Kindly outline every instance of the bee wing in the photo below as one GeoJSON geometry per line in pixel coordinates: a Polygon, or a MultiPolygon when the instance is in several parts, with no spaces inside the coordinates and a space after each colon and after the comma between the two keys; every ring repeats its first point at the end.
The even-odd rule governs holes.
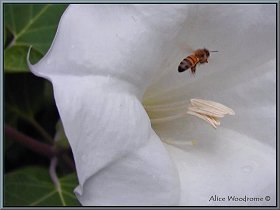
{"type": "Polygon", "coordinates": [[[195,51],[192,47],[184,42],[181,42],[179,45],[181,50],[187,54],[189,54],[193,52],[194,51],[195,51]]]}
{"type": "Polygon", "coordinates": [[[186,50],[190,52],[196,51],[193,49],[195,48],[193,48],[189,45],[186,44],[185,47],[186,45],[186,50]]]}

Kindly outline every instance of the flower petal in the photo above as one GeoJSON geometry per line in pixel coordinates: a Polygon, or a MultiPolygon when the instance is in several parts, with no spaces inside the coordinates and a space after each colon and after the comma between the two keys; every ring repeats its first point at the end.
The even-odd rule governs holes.
{"type": "MultiPolygon", "coordinates": [[[[242,5],[234,4],[215,4],[213,5],[190,5],[188,16],[185,23],[185,26],[176,40],[171,40],[178,48],[172,53],[173,58],[166,68],[162,69],[156,80],[147,90],[145,96],[145,104],[155,104],[174,102],[188,96],[189,98],[202,97],[204,92],[212,92],[212,96],[216,91],[223,91],[225,87],[233,86],[234,87],[240,82],[246,81],[249,78],[260,76],[270,69],[266,67],[261,71],[255,72],[256,68],[268,62],[276,57],[276,5],[258,4],[242,5]],[[183,73],[178,73],[177,70],[180,61],[190,53],[184,45],[189,45],[194,49],[205,47],[211,50],[218,50],[219,52],[210,54],[209,63],[197,66],[197,72],[195,77],[191,77],[187,71],[183,73]]],[[[216,101],[215,97],[207,99],[216,101]]],[[[223,103],[228,101],[219,101],[223,103]]]]}
{"type": "Polygon", "coordinates": [[[82,5],[74,4],[76,5],[70,5],[62,16],[56,36],[51,48],[46,56],[38,63],[34,67],[33,73],[46,78],[51,79],[51,75],[74,75],[78,76],[95,75],[111,76],[128,82],[135,85],[142,93],[146,87],[158,74],[157,70],[160,69],[166,65],[166,60],[170,60],[170,49],[177,49],[170,40],[175,40],[184,24],[189,8],[185,5],[122,5],[102,5],[98,4],[82,5]]]}
{"type": "Polygon", "coordinates": [[[139,100],[142,96],[146,87],[157,74],[157,69],[165,65],[166,59],[170,59],[169,53],[161,54],[174,46],[168,41],[175,39],[182,27],[187,14],[187,6],[165,5],[70,5],[62,16],[56,36],[51,48],[46,56],[38,63],[29,67],[34,74],[49,79],[53,84],[56,103],[68,138],[74,155],[80,186],[76,189],[76,193],[83,205],[173,205],[177,204],[179,197],[178,175],[159,139],[152,129],[148,117],[139,100]]]}
{"type": "MultiPolygon", "coordinates": [[[[222,119],[222,126],[234,129],[236,131],[271,145],[275,148],[276,112],[276,63],[275,59],[276,45],[276,35],[275,19],[276,21],[275,5],[193,5],[192,12],[187,15],[194,17],[186,20],[193,22],[193,27],[190,32],[186,39],[189,39],[188,43],[198,47],[205,46],[220,52],[211,55],[208,64],[202,65],[197,67],[199,71],[194,79],[188,75],[177,73],[176,71],[179,60],[173,64],[173,68],[167,69],[163,75],[157,79],[159,80],[148,88],[144,97],[145,106],[155,104],[172,104],[179,101],[187,101],[192,98],[201,98],[209,100],[217,101],[228,106],[234,110],[237,114],[232,117],[222,119]],[[207,30],[207,35],[202,32],[207,30]],[[206,44],[198,44],[202,42],[206,44]]],[[[206,139],[213,132],[203,124],[193,117],[190,116],[160,125],[153,126],[160,137],[167,139],[173,139],[177,141],[184,141],[206,139]],[[207,132],[207,136],[202,134],[207,132]]],[[[177,54],[183,53],[183,50],[178,50],[177,54]]],[[[186,108],[189,103],[185,103],[186,108]]],[[[213,134],[213,138],[217,134],[213,134]]]]}
{"type": "MultiPolygon", "coordinates": [[[[244,95],[240,94],[241,89],[230,88],[238,84],[248,84],[248,77],[253,81],[257,79],[257,84],[253,84],[249,89],[259,88],[263,81],[256,75],[263,75],[258,66],[275,57],[275,15],[273,6],[244,5],[190,5],[184,6],[164,5],[160,6],[124,5],[119,6],[95,5],[75,5],[69,7],[63,16],[54,42],[48,54],[37,64],[30,67],[33,73],[50,79],[53,83],[56,101],[63,124],[74,154],[80,186],[75,191],[83,205],[176,205],[179,198],[178,176],[170,160],[158,137],[151,128],[149,119],[139,100],[142,96],[147,86],[158,80],[148,91],[146,97],[150,100],[168,101],[188,96],[190,98],[199,97],[227,104],[237,112],[241,110],[234,106],[241,103],[244,108],[256,101],[252,95],[245,99],[244,95]],[[201,78],[198,86],[193,82],[188,82],[184,76],[176,71],[179,61],[186,56],[188,42],[197,47],[209,46],[210,50],[220,50],[219,54],[213,55],[213,64],[207,66],[210,71],[201,72],[201,78]],[[243,99],[244,103],[234,99],[220,100],[228,96],[227,90],[231,90],[235,97],[243,99]]],[[[201,155],[198,164],[208,166],[203,157],[207,158],[212,146],[221,150],[222,143],[212,145],[211,139],[225,140],[228,146],[224,150],[242,151],[241,157],[247,158],[244,151],[256,142],[250,140],[244,145],[240,143],[232,143],[234,137],[241,137],[235,132],[231,135],[225,136],[226,132],[213,134],[213,129],[201,131],[201,126],[189,121],[189,127],[180,123],[180,132],[174,134],[174,138],[178,138],[178,134],[188,139],[192,135],[205,143],[202,152],[194,155],[201,155]],[[191,131],[190,135],[184,136],[184,129],[191,131]]],[[[267,163],[268,172],[257,170],[259,176],[243,188],[247,191],[263,174],[271,178],[273,159],[261,153],[260,157],[264,160],[260,165],[267,163]]],[[[207,179],[203,179],[203,185],[193,185],[182,178],[186,171],[180,167],[181,162],[175,154],[174,159],[177,163],[184,189],[198,189],[205,185],[207,179]]],[[[225,162],[221,161],[218,166],[208,170],[216,175],[217,169],[223,168],[226,180],[230,177],[225,162]]],[[[171,134],[176,129],[164,130],[164,126],[156,129],[161,136],[165,133],[171,134]]],[[[273,69],[269,68],[264,81],[271,81],[273,69]]],[[[183,191],[182,204],[190,204],[188,195],[183,191]]],[[[261,150],[252,146],[253,161],[261,159],[254,156],[261,150]]],[[[248,135],[259,138],[259,132],[255,136],[252,132],[261,124],[253,125],[248,135]]],[[[190,174],[191,164],[188,169],[187,179],[194,179],[197,173],[190,174]]],[[[275,110],[270,110],[273,100],[269,100],[267,113],[272,114],[275,110]]],[[[194,156],[184,152],[182,159],[189,157],[191,162],[194,156]]],[[[233,168],[239,168],[242,159],[238,159],[233,168]]],[[[265,83],[265,91],[272,91],[271,86],[265,83]]],[[[266,134],[271,126],[270,122],[264,130],[266,134]]],[[[232,152],[230,158],[236,157],[238,153],[232,152]]],[[[227,185],[221,188],[221,192],[225,192],[227,185]]],[[[247,117],[256,118],[244,114],[244,123],[247,117]]],[[[209,196],[208,188],[203,195],[209,196]]],[[[239,132],[247,134],[245,128],[239,132]]],[[[255,96],[263,99],[263,94],[255,96]]]]}
{"type": "Polygon", "coordinates": [[[147,115],[141,104],[134,95],[124,91],[130,89],[126,86],[130,85],[112,78],[107,78],[95,76],[90,77],[62,76],[52,76],[52,79],[56,102],[64,127],[74,155],[80,186],[76,189],[76,193],[80,201],[83,205],[177,205],[179,198],[179,188],[178,175],[175,168],[162,144],[157,136],[152,129],[147,115]]]}
{"type": "Polygon", "coordinates": [[[231,205],[236,206],[247,205],[252,206],[267,205],[271,206],[276,205],[276,154],[275,150],[268,146],[255,140],[231,130],[220,127],[217,131],[219,134],[217,138],[213,139],[208,139],[212,144],[206,144],[200,142],[186,151],[180,150],[172,146],[166,145],[167,148],[178,168],[181,180],[181,205],[204,206],[202,205],[225,206],[231,205]],[[245,195],[251,198],[262,198],[262,201],[236,201],[228,200],[228,196],[235,196],[242,199],[245,195]],[[220,201],[208,200],[213,196],[218,195],[220,198],[224,197],[226,201],[220,201]],[[265,200],[265,196],[269,196],[271,200],[265,200]]]}
{"type": "MultiPolygon", "coordinates": [[[[220,102],[229,106],[235,111],[236,115],[222,118],[220,127],[229,128],[235,131],[272,146],[274,148],[276,144],[276,71],[276,60],[272,60],[254,69],[249,69],[241,74],[235,75],[231,75],[227,77],[226,73],[221,73],[220,77],[216,79],[213,77],[208,80],[206,78],[196,84],[196,90],[193,90],[193,85],[188,85],[186,89],[190,89],[194,92],[190,92],[184,97],[189,97],[191,98],[195,96],[201,98],[209,99],[220,102]],[[222,85],[223,89],[218,83],[220,81],[227,81],[227,85],[222,85]],[[221,78],[225,78],[224,80],[218,80],[221,78]],[[206,88],[208,85],[212,89],[206,88]]],[[[153,127],[157,133],[161,138],[173,139],[179,141],[183,141],[195,139],[199,141],[208,141],[209,135],[215,139],[218,135],[215,131],[195,117],[189,115],[184,118],[179,119],[159,125],[153,125],[153,127]]]]}

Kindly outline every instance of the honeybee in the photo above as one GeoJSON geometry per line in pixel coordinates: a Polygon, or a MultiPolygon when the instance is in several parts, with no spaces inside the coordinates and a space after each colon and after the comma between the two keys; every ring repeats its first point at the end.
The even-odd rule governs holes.
{"type": "Polygon", "coordinates": [[[188,56],[181,61],[178,67],[178,72],[183,72],[191,68],[191,73],[194,74],[195,74],[196,70],[196,66],[199,62],[200,64],[207,63],[208,63],[208,59],[210,55],[210,52],[219,52],[217,51],[209,51],[209,50],[205,48],[203,49],[198,49],[194,51],[188,56]]]}

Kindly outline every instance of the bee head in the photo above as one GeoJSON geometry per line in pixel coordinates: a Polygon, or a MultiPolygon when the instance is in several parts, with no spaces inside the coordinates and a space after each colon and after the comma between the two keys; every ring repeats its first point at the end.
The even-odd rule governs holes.
{"type": "Polygon", "coordinates": [[[207,57],[211,56],[210,55],[209,49],[208,51],[205,47],[204,49],[203,49],[207,57]]]}

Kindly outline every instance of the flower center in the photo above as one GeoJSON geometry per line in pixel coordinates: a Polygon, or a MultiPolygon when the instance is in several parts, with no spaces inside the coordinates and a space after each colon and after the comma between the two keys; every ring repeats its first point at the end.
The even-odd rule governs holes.
{"type": "MultiPolygon", "coordinates": [[[[207,122],[215,128],[220,125],[219,117],[221,118],[228,114],[229,115],[233,115],[235,114],[233,110],[217,102],[199,99],[191,99],[189,104],[186,100],[174,103],[159,105],[144,105],[144,107],[148,115],[149,115],[152,126],[176,120],[182,118],[187,117],[188,114],[195,116],[207,122]]],[[[161,141],[163,141],[166,143],[180,146],[181,145],[194,145],[196,141],[177,141],[170,139],[165,139],[161,141]]]]}
{"type": "Polygon", "coordinates": [[[167,122],[178,119],[184,117],[186,117],[187,113],[187,101],[183,101],[175,103],[160,105],[148,105],[144,106],[144,107],[150,118],[152,126],[154,124],[158,124],[167,122]]]}
{"type": "MultiPolygon", "coordinates": [[[[156,125],[159,126],[164,123],[169,122],[171,122],[177,120],[181,118],[187,117],[188,113],[187,114],[188,108],[188,102],[189,101],[185,100],[179,102],[166,104],[156,105],[144,105],[144,107],[148,115],[149,115],[152,126],[156,125]]],[[[174,139],[170,138],[166,139],[165,138],[161,138],[161,140],[165,143],[177,146],[193,145],[196,143],[195,140],[190,141],[178,141],[174,139]]]]}

